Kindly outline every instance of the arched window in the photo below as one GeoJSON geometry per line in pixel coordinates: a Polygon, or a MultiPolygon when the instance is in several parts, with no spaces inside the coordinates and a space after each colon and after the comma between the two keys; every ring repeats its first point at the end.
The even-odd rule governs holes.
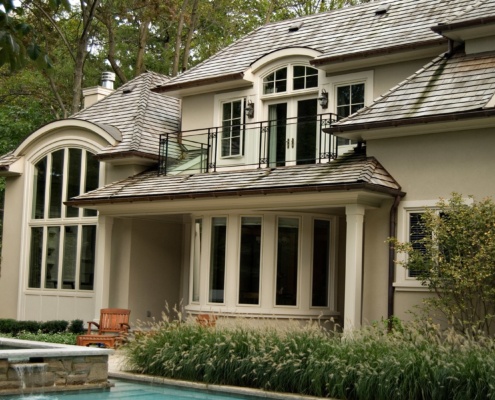
{"type": "Polygon", "coordinates": [[[99,183],[99,163],[92,153],[84,149],[76,148],[62,148],[46,155],[34,165],[32,213],[29,220],[30,244],[28,283],[28,288],[33,289],[60,290],[93,290],[94,282],[96,232],[96,211],[65,206],[63,203],[70,198],[97,188],[99,183]]]}

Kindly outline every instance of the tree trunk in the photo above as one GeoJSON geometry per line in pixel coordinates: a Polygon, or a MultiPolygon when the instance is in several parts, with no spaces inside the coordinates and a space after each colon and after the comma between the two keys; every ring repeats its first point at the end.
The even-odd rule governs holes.
{"type": "Polygon", "coordinates": [[[182,33],[184,22],[184,18],[188,4],[188,0],[183,0],[183,1],[179,17],[178,26],[176,34],[176,39],[174,57],[173,67],[172,72],[172,76],[177,76],[179,68],[180,54],[181,47],[182,41],[182,33]]]}
{"type": "Polygon", "coordinates": [[[147,40],[148,38],[149,26],[151,22],[150,13],[145,13],[139,27],[139,37],[137,57],[136,61],[135,70],[135,76],[139,75],[145,71],[145,67],[144,58],[147,40]]]}
{"type": "Polygon", "coordinates": [[[84,66],[88,52],[87,48],[89,40],[91,25],[95,15],[96,8],[100,0],[81,0],[81,9],[83,20],[83,30],[78,40],[75,60],[72,105],[72,113],[75,113],[79,111],[81,107],[82,87],[84,71],[84,66]]]}
{"type": "Polygon", "coordinates": [[[194,0],[192,11],[191,23],[189,28],[187,37],[184,49],[182,67],[183,72],[188,69],[188,65],[190,53],[191,44],[193,35],[195,30],[199,15],[198,10],[199,0],[194,0]]]}

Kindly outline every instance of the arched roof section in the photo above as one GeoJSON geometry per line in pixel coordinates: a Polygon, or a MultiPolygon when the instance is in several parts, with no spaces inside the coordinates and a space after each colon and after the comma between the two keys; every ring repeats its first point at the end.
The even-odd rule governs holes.
{"type": "Polygon", "coordinates": [[[251,72],[255,73],[265,66],[273,62],[284,58],[301,56],[306,57],[310,59],[316,58],[322,54],[320,51],[306,47],[288,47],[280,49],[265,54],[256,60],[251,64],[251,72]]]}
{"type": "Polygon", "coordinates": [[[13,156],[21,156],[31,149],[34,148],[45,139],[54,135],[66,136],[69,137],[72,135],[77,139],[94,141],[96,145],[102,149],[109,146],[116,146],[122,139],[121,132],[113,126],[99,123],[95,123],[78,119],[65,119],[52,122],[45,125],[40,128],[27,137],[17,148],[14,152],[13,156]],[[76,136],[74,135],[81,131],[89,133],[86,137],[76,136]]]}

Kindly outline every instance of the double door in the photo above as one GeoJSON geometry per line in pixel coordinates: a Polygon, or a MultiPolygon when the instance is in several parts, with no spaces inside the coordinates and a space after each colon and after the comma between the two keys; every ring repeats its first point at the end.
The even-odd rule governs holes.
{"type": "Polygon", "coordinates": [[[308,164],[314,163],[317,157],[318,145],[318,127],[317,118],[318,106],[316,98],[298,100],[294,99],[287,101],[268,104],[267,108],[269,124],[268,141],[268,164],[273,167],[278,166],[308,164]]]}

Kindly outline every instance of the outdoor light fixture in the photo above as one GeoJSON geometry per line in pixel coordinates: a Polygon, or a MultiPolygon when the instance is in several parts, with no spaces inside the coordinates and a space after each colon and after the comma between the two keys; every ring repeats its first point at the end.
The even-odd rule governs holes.
{"type": "Polygon", "coordinates": [[[247,117],[249,118],[253,118],[254,116],[254,104],[252,101],[248,100],[247,104],[245,107],[245,112],[247,117]]]}
{"type": "Polygon", "coordinates": [[[324,89],[322,89],[321,95],[318,99],[322,108],[325,109],[328,107],[328,94],[326,90],[324,89]]]}

